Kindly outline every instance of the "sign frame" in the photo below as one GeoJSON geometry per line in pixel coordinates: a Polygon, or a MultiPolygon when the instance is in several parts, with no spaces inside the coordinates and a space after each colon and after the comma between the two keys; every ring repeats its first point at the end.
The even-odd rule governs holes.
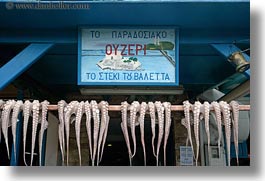
{"type": "Polygon", "coordinates": [[[84,86],[179,86],[179,27],[177,26],[168,26],[164,25],[158,26],[160,25],[150,26],[110,26],[106,25],[108,26],[79,26],[78,29],[78,58],[77,85],[84,86]],[[81,79],[81,70],[82,46],[81,48],[82,42],[82,30],[84,29],[111,29],[115,30],[124,29],[155,29],[153,30],[160,29],[174,29],[175,33],[175,82],[166,83],[160,82],[100,82],[96,81],[92,82],[82,82],[81,79]]]}

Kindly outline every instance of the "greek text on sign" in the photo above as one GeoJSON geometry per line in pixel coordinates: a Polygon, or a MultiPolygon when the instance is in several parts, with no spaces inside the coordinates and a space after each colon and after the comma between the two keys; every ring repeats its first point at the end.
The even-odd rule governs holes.
{"type": "Polygon", "coordinates": [[[176,29],[82,29],[80,38],[81,44],[81,53],[79,65],[79,84],[88,85],[99,84],[103,85],[107,83],[111,85],[134,85],[143,84],[145,85],[172,84],[176,85],[178,83],[176,69],[178,63],[176,60],[176,29]]]}

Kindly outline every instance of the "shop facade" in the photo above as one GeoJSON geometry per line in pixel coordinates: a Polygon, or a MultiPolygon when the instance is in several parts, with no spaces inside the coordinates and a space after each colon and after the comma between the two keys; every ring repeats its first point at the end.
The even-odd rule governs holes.
{"type": "MultiPolygon", "coordinates": [[[[237,165],[236,157],[239,158],[239,165],[250,165],[249,159],[250,91],[250,2],[246,0],[226,0],[210,1],[206,0],[182,1],[128,1],[59,1],[42,2],[38,1],[0,1],[1,16],[0,21],[0,99],[4,101],[0,109],[2,115],[5,103],[9,100],[23,100],[24,106],[26,100],[49,101],[47,117],[48,125],[44,132],[41,145],[37,136],[32,165],[54,166],[67,165],[80,165],[79,148],[76,139],[76,117],[69,126],[69,144],[68,157],[61,150],[58,102],[63,99],[68,106],[72,101],[88,101],[95,100],[98,104],[104,100],[109,104],[108,116],[109,120],[105,145],[100,166],[123,165],[130,165],[130,161],[124,132],[121,127],[123,113],[121,103],[125,101],[131,106],[134,101],[140,103],[158,102],[171,104],[171,124],[167,141],[166,153],[167,159],[164,163],[163,143],[161,145],[158,164],[152,148],[151,112],[148,108],[144,120],[146,158],[144,162],[140,125],[135,127],[136,147],[130,137],[131,149],[135,148],[136,154],[131,160],[131,166],[141,166],[146,162],[147,166],[163,165],[174,166],[196,165],[189,141],[187,141],[188,133],[182,121],[185,117],[184,113],[183,102],[187,100],[194,106],[196,102],[230,102],[234,100],[240,104],[238,132],[239,151],[237,157],[234,144],[233,130],[231,134],[230,160],[227,155],[227,146],[225,126],[222,127],[221,153],[217,146],[218,134],[215,114],[210,114],[210,129],[211,137],[209,150],[204,121],[199,124],[199,153],[197,165],[212,166],[237,165]]],[[[25,151],[24,149],[23,128],[25,115],[22,110],[16,126],[16,148],[14,144],[11,124],[8,130],[10,160],[6,148],[6,138],[2,131],[0,151],[1,158],[0,165],[25,165],[24,160],[30,166],[31,158],[33,121],[30,115],[25,151]]],[[[85,113],[80,120],[80,152],[82,156],[81,166],[92,165],[85,113]]],[[[157,145],[159,132],[159,122],[157,117],[155,145],[157,145]]],[[[196,141],[192,125],[192,140],[196,151],[196,141]]],[[[40,135],[41,123],[37,127],[36,135],[40,135]]],[[[140,116],[140,107],[136,116],[140,116]]],[[[128,107],[128,117],[131,111],[128,107]]],[[[127,126],[130,134],[131,127],[127,126]]],[[[93,120],[91,126],[95,127],[93,120]]]]}

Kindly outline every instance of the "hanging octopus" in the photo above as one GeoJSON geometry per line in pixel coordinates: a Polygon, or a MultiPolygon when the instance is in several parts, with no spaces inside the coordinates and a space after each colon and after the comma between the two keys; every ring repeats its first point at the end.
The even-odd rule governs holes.
{"type": "Polygon", "coordinates": [[[5,101],[1,100],[0,101],[0,144],[1,142],[1,137],[2,127],[1,129],[2,125],[2,121],[1,117],[2,113],[1,109],[5,103],[5,101]]]}
{"type": "Polygon", "coordinates": [[[188,135],[187,141],[187,143],[189,139],[189,141],[192,149],[193,155],[195,155],[194,152],[193,144],[192,140],[191,131],[191,120],[190,111],[191,105],[189,101],[188,100],[183,102],[184,111],[185,119],[185,124],[183,120],[182,124],[186,127],[188,135]]]}
{"type": "Polygon", "coordinates": [[[231,142],[230,144],[231,138],[231,129],[230,108],[229,104],[226,103],[228,102],[220,101],[219,103],[221,110],[224,120],[223,118],[223,123],[225,127],[226,142],[227,150],[227,158],[228,166],[230,166],[230,146],[231,142]]]}
{"type": "Polygon", "coordinates": [[[233,128],[233,132],[234,142],[236,155],[237,163],[237,165],[239,165],[238,154],[238,129],[239,113],[239,105],[237,101],[231,101],[230,104],[232,111],[232,116],[233,114],[232,120],[233,128]]]}
{"type": "Polygon", "coordinates": [[[6,146],[8,157],[9,160],[10,158],[9,148],[8,143],[8,128],[10,125],[10,114],[15,105],[16,102],[14,100],[10,100],[8,101],[4,104],[4,105],[2,113],[2,129],[3,135],[5,139],[6,146]]]}
{"type": "Polygon", "coordinates": [[[11,120],[12,126],[12,132],[13,140],[14,152],[15,162],[17,158],[16,151],[16,133],[18,118],[18,116],[20,112],[23,108],[23,101],[20,100],[16,101],[16,102],[14,106],[11,120]]]}
{"type": "Polygon", "coordinates": [[[155,128],[156,122],[155,124],[156,119],[155,108],[155,106],[153,102],[148,102],[148,106],[150,114],[151,122],[152,139],[152,146],[153,154],[156,158],[157,157],[155,151],[154,143],[155,137],[155,128]]]}
{"type": "Polygon", "coordinates": [[[104,133],[102,147],[101,151],[100,162],[101,162],[103,155],[104,148],[107,136],[109,123],[110,119],[110,116],[107,115],[106,118],[106,129],[104,133]]]}
{"type": "Polygon", "coordinates": [[[165,109],[165,129],[164,144],[164,148],[163,146],[164,152],[164,166],[166,166],[166,151],[167,141],[170,133],[171,121],[171,103],[169,102],[164,102],[163,105],[165,109]]]}
{"type": "Polygon", "coordinates": [[[193,107],[194,123],[194,129],[196,144],[197,147],[196,152],[195,160],[196,166],[198,165],[199,149],[200,144],[199,143],[199,129],[200,117],[200,113],[201,103],[198,101],[196,101],[193,107]]]}
{"type": "Polygon", "coordinates": [[[78,151],[79,157],[79,161],[81,167],[82,161],[81,153],[80,138],[80,130],[82,117],[84,113],[84,103],[82,100],[78,105],[76,112],[75,130],[76,132],[76,139],[78,151]]]}
{"type": "Polygon", "coordinates": [[[204,117],[205,129],[207,137],[208,145],[208,155],[210,152],[210,137],[209,122],[210,106],[210,104],[209,103],[205,101],[203,105],[203,111],[204,109],[203,113],[204,117]]]}
{"type": "Polygon", "coordinates": [[[96,101],[92,100],[90,104],[92,109],[92,114],[94,123],[93,140],[93,151],[92,162],[92,166],[96,165],[94,164],[97,150],[97,145],[99,132],[100,122],[99,112],[98,105],[96,101]]]}
{"type": "Polygon", "coordinates": [[[159,163],[159,155],[160,147],[162,140],[164,132],[164,108],[161,102],[160,101],[156,101],[155,104],[156,109],[158,114],[158,123],[159,127],[158,140],[157,144],[156,157],[156,164],[158,167],[159,163]]]}
{"type": "MultiPolygon", "coordinates": [[[[188,125],[185,118],[183,118],[181,119],[181,123],[187,130],[188,126],[188,125]]],[[[194,123],[192,115],[190,118],[191,118],[190,121],[190,125],[193,125],[194,123]]],[[[186,147],[187,147],[189,142],[189,138],[187,135],[186,143],[186,147]]],[[[196,159],[195,156],[194,151],[193,154],[192,153],[193,156],[194,161],[196,159]]],[[[187,151],[185,151],[187,156],[188,152],[188,149],[184,149],[187,151]]],[[[193,149],[193,146],[190,147],[193,149]]]]}
{"type": "Polygon", "coordinates": [[[130,142],[129,137],[127,126],[127,116],[128,106],[129,106],[127,102],[125,101],[126,102],[122,102],[121,105],[121,110],[122,118],[121,127],[124,137],[127,147],[129,156],[130,167],[132,163],[131,162],[132,154],[130,146],[130,142]]]}
{"type": "Polygon", "coordinates": [[[92,143],[91,128],[91,111],[90,109],[91,107],[88,101],[87,101],[84,103],[84,107],[86,116],[86,128],[88,137],[89,147],[90,157],[92,161],[93,152],[92,149],[92,143]]]}
{"type": "Polygon", "coordinates": [[[32,110],[32,103],[28,100],[26,100],[24,104],[23,111],[24,118],[23,125],[23,159],[26,166],[28,166],[26,162],[25,156],[26,148],[26,142],[27,130],[29,118],[32,110]]]}
{"type": "Polygon", "coordinates": [[[216,121],[218,133],[218,145],[219,159],[221,156],[221,147],[220,149],[222,134],[222,124],[221,113],[221,109],[219,103],[215,101],[214,100],[211,104],[211,106],[212,106],[215,113],[216,121]]]}
{"type": "Polygon", "coordinates": [[[64,122],[64,110],[67,104],[64,100],[60,100],[62,101],[59,101],[57,105],[58,105],[58,111],[59,121],[58,132],[59,142],[62,158],[62,162],[64,166],[64,161],[65,145],[64,128],[65,127],[64,124],[65,120],[64,122]]]}
{"type": "Polygon", "coordinates": [[[132,159],[135,156],[136,152],[136,137],[135,133],[136,119],[136,115],[139,110],[140,105],[138,101],[133,101],[133,102],[130,107],[129,110],[130,108],[130,122],[131,134],[133,142],[134,148],[133,154],[132,155],[132,159]]]}
{"type": "Polygon", "coordinates": [[[108,103],[106,101],[102,101],[99,103],[99,107],[101,111],[101,122],[99,136],[98,142],[97,159],[97,167],[100,161],[100,153],[103,153],[104,145],[106,137],[105,135],[107,134],[108,118],[108,103]]]}
{"type": "Polygon", "coordinates": [[[41,167],[43,163],[42,162],[42,145],[44,132],[48,127],[47,115],[48,111],[48,106],[50,103],[46,100],[42,102],[41,103],[41,126],[39,134],[39,163],[41,167]]]}
{"type": "Polygon", "coordinates": [[[138,121],[140,125],[141,141],[143,149],[144,157],[144,164],[146,167],[146,152],[145,147],[144,132],[144,122],[145,114],[147,109],[147,105],[146,102],[142,102],[140,106],[140,115],[138,121]]]}
{"type": "Polygon", "coordinates": [[[64,126],[65,125],[66,139],[66,143],[67,149],[66,147],[67,155],[67,165],[68,167],[69,155],[69,143],[70,127],[70,119],[73,114],[76,114],[76,111],[79,103],[77,102],[79,101],[73,101],[69,103],[65,108],[64,113],[65,111],[64,118],[65,122],[64,126]]]}
{"type": "Polygon", "coordinates": [[[32,121],[32,134],[31,151],[31,159],[30,166],[32,166],[33,162],[33,158],[35,146],[36,137],[38,122],[39,124],[39,114],[40,104],[38,100],[34,100],[32,104],[32,110],[33,114],[32,121]]]}

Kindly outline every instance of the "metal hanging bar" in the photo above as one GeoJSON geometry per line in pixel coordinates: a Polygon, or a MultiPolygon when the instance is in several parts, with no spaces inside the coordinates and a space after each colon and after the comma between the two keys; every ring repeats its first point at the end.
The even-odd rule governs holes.
{"type": "MultiPolygon", "coordinates": [[[[171,111],[184,111],[184,109],[183,105],[171,105],[171,111]]],[[[121,109],[121,105],[109,105],[109,111],[120,111],[121,109]]],[[[239,110],[242,111],[249,111],[250,109],[250,105],[239,105],[239,110]]],[[[48,110],[50,111],[54,111],[58,110],[58,106],[56,105],[48,105],[48,110]]],[[[210,105],[210,110],[214,110],[213,109],[210,105]]],[[[1,110],[3,108],[1,107],[0,107],[1,110]]]]}
{"type": "MultiPolygon", "coordinates": [[[[171,105],[171,111],[184,111],[184,107],[181,105],[171,105]]],[[[119,105],[109,105],[109,111],[119,111],[121,110],[121,106],[119,105]]],[[[250,105],[240,105],[239,108],[240,111],[249,111],[250,109],[250,105]]],[[[49,105],[48,108],[48,110],[52,111],[56,111],[58,109],[57,106],[58,105],[49,105]]],[[[213,110],[212,107],[211,110],[213,110]]]]}

